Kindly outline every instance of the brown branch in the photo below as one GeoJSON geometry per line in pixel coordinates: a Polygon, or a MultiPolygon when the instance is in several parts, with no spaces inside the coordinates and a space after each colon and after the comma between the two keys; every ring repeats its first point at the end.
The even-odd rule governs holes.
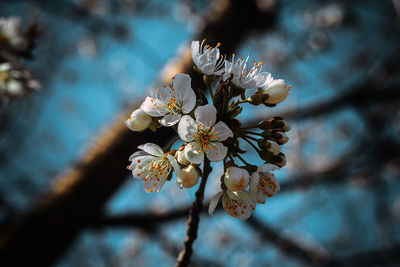
{"type": "Polygon", "coordinates": [[[200,219],[200,214],[202,210],[203,206],[204,192],[208,177],[211,171],[210,161],[205,157],[204,163],[203,174],[199,188],[196,194],[196,198],[190,210],[188,221],[188,226],[186,236],[184,242],[184,247],[180,253],[178,257],[176,267],[184,267],[189,265],[191,256],[193,254],[193,250],[192,246],[197,237],[198,227],[200,219]]]}

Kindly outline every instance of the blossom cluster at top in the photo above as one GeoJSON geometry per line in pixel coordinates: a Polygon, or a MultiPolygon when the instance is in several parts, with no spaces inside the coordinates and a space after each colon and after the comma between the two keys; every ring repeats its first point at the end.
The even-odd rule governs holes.
{"type": "Polygon", "coordinates": [[[12,17],[6,18],[0,17],[0,96],[1,100],[6,97],[13,97],[23,95],[26,91],[39,89],[41,86],[39,82],[33,79],[30,73],[26,68],[22,66],[20,59],[29,56],[29,52],[31,44],[29,37],[32,33],[33,28],[29,28],[24,34],[20,30],[20,19],[16,17],[12,17]]]}
{"type": "Polygon", "coordinates": [[[131,163],[128,167],[132,172],[134,178],[143,180],[145,192],[158,192],[166,181],[171,180],[174,172],[179,188],[191,188],[197,184],[202,174],[199,166],[206,160],[213,162],[223,161],[224,173],[221,178],[221,191],[212,198],[208,212],[212,214],[220,200],[224,209],[232,216],[244,220],[250,216],[256,205],[265,203],[266,199],[276,195],[281,187],[272,172],[286,165],[285,155],[280,152],[280,146],[289,141],[285,133],[290,130],[290,126],[282,118],[274,117],[256,124],[244,127],[236,117],[241,113],[245,104],[261,105],[272,107],[286,99],[291,88],[281,79],[274,79],[271,74],[262,70],[263,62],[253,60],[249,63],[249,55],[245,58],[232,56],[231,62],[222,56],[219,49],[220,43],[215,47],[207,46],[204,41],[192,41],[191,48],[194,69],[203,76],[204,84],[209,94],[210,104],[202,91],[192,89],[191,78],[188,74],[179,73],[174,76],[170,83],[159,83],[152,88],[150,94],[136,111],[135,109],[125,124],[129,129],[140,132],[149,129],[155,132],[158,127],[172,127],[178,135],[167,148],[163,149],[155,144],[147,143],[138,147],[139,151],[135,152],[129,159],[131,163]],[[247,152],[240,148],[241,142],[247,142],[258,154],[265,163],[259,166],[248,163],[241,155],[247,152]],[[179,138],[185,143],[176,149],[171,149],[179,138]],[[251,96],[246,98],[246,93],[251,96]]]}

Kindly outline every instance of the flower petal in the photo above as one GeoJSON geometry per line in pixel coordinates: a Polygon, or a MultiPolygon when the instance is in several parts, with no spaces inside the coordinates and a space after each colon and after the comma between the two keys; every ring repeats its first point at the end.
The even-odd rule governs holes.
{"type": "Polygon", "coordinates": [[[213,196],[210,202],[208,211],[210,215],[212,215],[214,211],[218,204],[219,200],[220,199],[222,194],[224,193],[222,191],[213,196]]]}
{"type": "Polygon", "coordinates": [[[200,149],[195,142],[193,142],[191,143],[186,145],[184,151],[186,158],[192,163],[196,164],[200,164],[203,162],[204,158],[204,153],[200,152],[199,153],[200,149]]]}
{"type": "Polygon", "coordinates": [[[164,156],[164,152],[163,151],[158,145],[151,143],[148,143],[138,146],[138,148],[146,152],[151,155],[158,156],[156,157],[160,157],[164,156]]]}
{"type": "Polygon", "coordinates": [[[273,164],[267,163],[268,164],[264,164],[259,167],[258,166],[257,172],[262,173],[268,173],[275,170],[280,169],[279,167],[273,164]]]}
{"type": "Polygon", "coordinates": [[[229,137],[233,137],[233,133],[231,130],[224,122],[220,121],[216,124],[215,124],[212,130],[216,136],[218,138],[215,140],[220,141],[224,141],[229,137]]]}
{"type": "Polygon", "coordinates": [[[197,101],[196,96],[192,88],[190,87],[186,89],[183,99],[182,108],[182,113],[185,114],[186,114],[192,111],[195,106],[197,101]]]}
{"type": "Polygon", "coordinates": [[[216,146],[215,147],[209,151],[207,153],[207,157],[210,161],[215,162],[223,160],[227,154],[228,148],[223,145],[223,144],[219,142],[215,142],[212,144],[216,146]]]}
{"type": "Polygon", "coordinates": [[[145,101],[142,104],[140,108],[146,113],[151,116],[154,117],[159,117],[164,115],[168,112],[164,109],[162,109],[162,105],[165,103],[160,100],[150,97],[146,97],[145,101]]]}
{"type": "Polygon", "coordinates": [[[187,115],[186,115],[182,117],[178,125],[178,133],[180,137],[183,141],[189,142],[193,140],[194,139],[193,136],[194,135],[198,132],[197,131],[196,125],[194,120],[191,116],[187,115]]]}
{"type": "Polygon", "coordinates": [[[213,105],[209,104],[205,104],[207,105],[197,107],[195,111],[195,115],[196,121],[198,121],[208,126],[209,126],[213,125],[216,121],[216,116],[217,112],[216,108],[213,105]]]}
{"type": "Polygon", "coordinates": [[[169,127],[174,125],[178,123],[182,115],[180,114],[168,114],[159,120],[159,123],[164,126],[169,127]]]}
{"type": "Polygon", "coordinates": [[[175,157],[169,154],[167,154],[167,157],[177,177],[180,175],[180,167],[175,158],[175,157]]]}
{"type": "Polygon", "coordinates": [[[159,176],[161,177],[157,179],[154,177],[150,177],[146,180],[144,180],[144,189],[146,193],[157,192],[159,192],[161,189],[166,180],[166,178],[162,176],[159,176]]]}

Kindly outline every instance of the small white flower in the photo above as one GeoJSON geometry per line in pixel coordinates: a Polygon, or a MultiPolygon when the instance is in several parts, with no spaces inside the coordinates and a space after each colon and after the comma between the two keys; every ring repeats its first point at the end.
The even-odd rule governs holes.
{"type": "Polygon", "coordinates": [[[282,101],[286,99],[289,93],[291,86],[287,86],[287,84],[282,79],[278,79],[270,82],[266,84],[264,90],[263,88],[263,93],[264,93],[268,94],[268,98],[264,101],[264,103],[269,104],[278,104],[282,102],[282,101]]]}
{"type": "Polygon", "coordinates": [[[177,183],[180,188],[190,188],[194,186],[198,183],[201,173],[198,167],[194,166],[192,164],[180,170],[180,173],[178,177],[177,175],[177,183]]]}
{"type": "Polygon", "coordinates": [[[191,86],[191,79],[189,75],[181,73],[175,76],[172,80],[172,86],[163,82],[154,88],[156,88],[152,94],[152,97],[147,97],[141,107],[144,112],[153,117],[162,117],[159,121],[162,126],[172,126],[178,123],[183,114],[186,114],[192,111],[196,103],[196,96],[191,86]]]}
{"type": "Polygon", "coordinates": [[[233,133],[225,123],[221,121],[215,124],[217,111],[215,107],[209,104],[203,106],[199,106],[195,111],[196,122],[192,117],[187,115],[183,116],[178,126],[178,133],[181,139],[190,143],[186,145],[184,150],[187,160],[195,164],[200,164],[204,159],[204,154],[206,154],[209,160],[215,162],[224,159],[227,153],[228,148],[220,142],[225,140],[229,137],[233,137],[233,133]]]}
{"type": "Polygon", "coordinates": [[[249,183],[249,180],[250,176],[247,170],[241,168],[235,167],[229,167],[227,171],[224,176],[224,183],[229,190],[232,191],[240,191],[246,189],[249,183]]]}
{"type": "Polygon", "coordinates": [[[142,131],[148,128],[150,124],[152,121],[152,117],[147,114],[142,110],[139,108],[132,113],[129,119],[125,121],[126,126],[131,130],[134,131],[142,131]]]}
{"type": "Polygon", "coordinates": [[[145,144],[137,147],[143,151],[138,151],[131,155],[129,159],[132,162],[128,168],[128,169],[132,171],[133,177],[136,179],[142,179],[144,183],[144,188],[147,193],[154,192],[152,191],[159,192],[161,188],[167,179],[172,174],[173,169],[178,176],[180,171],[178,164],[175,159],[172,155],[165,153],[163,151],[158,145],[150,143],[145,144]]]}
{"type": "Polygon", "coordinates": [[[11,95],[19,95],[23,93],[23,84],[17,79],[21,78],[22,74],[22,73],[16,70],[12,69],[12,68],[11,64],[7,63],[1,63],[0,66],[0,93],[7,93],[11,95]]]}
{"type": "Polygon", "coordinates": [[[275,165],[271,164],[264,164],[258,168],[256,172],[251,175],[250,187],[250,191],[252,195],[253,199],[260,203],[265,202],[265,200],[262,202],[258,201],[261,199],[259,193],[260,192],[265,196],[270,197],[274,196],[279,192],[280,188],[279,184],[274,175],[274,174],[270,172],[280,168],[275,165]]]}
{"type": "Polygon", "coordinates": [[[0,18],[0,47],[2,43],[3,44],[10,46],[16,49],[21,50],[26,48],[27,42],[25,38],[21,35],[19,30],[20,26],[20,19],[16,17],[10,17],[8,18],[0,18]]]}
{"type": "Polygon", "coordinates": [[[225,211],[232,216],[240,219],[241,220],[246,220],[251,216],[251,212],[255,209],[256,204],[253,200],[249,192],[245,190],[232,192],[228,190],[226,190],[218,193],[212,198],[209,207],[209,213],[211,216],[218,203],[220,198],[222,198],[222,205],[225,211]]]}
{"type": "Polygon", "coordinates": [[[224,61],[224,57],[221,56],[218,48],[221,44],[219,42],[216,47],[213,48],[207,45],[204,45],[205,39],[204,39],[201,44],[197,41],[192,41],[191,48],[193,61],[197,68],[203,73],[207,75],[220,75],[224,71],[223,67],[224,61]]]}
{"type": "Polygon", "coordinates": [[[263,86],[272,80],[271,74],[267,72],[262,72],[262,68],[263,62],[258,62],[258,63],[253,60],[254,65],[249,71],[247,68],[247,63],[249,56],[244,60],[241,56],[236,62],[234,61],[235,54],[233,54],[232,63],[226,60],[225,61],[225,67],[224,80],[228,79],[233,74],[232,82],[237,86],[245,89],[252,88],[262,87],[263,86]]]}

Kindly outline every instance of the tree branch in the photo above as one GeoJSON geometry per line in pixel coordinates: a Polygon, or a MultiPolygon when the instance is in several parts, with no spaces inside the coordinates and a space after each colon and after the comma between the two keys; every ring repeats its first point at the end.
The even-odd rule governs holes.
{"type": "Polygon", "coordinates": [[[196,193],[196,198],[193,204],[189,214],[188,223],[187,233],[184,242],[184,248],[180,253],[178,257],[176,267],[184,267],[189,265],[191,256],[193,254],[193,250],[192,246],[197,237],[198,227],[200,219],[200,214],[202,210],[203,206],[204,192],[208,177],[211,171],[210,161],[206,157],[204,161],[203,176],[198,190],[196,193]]]}

